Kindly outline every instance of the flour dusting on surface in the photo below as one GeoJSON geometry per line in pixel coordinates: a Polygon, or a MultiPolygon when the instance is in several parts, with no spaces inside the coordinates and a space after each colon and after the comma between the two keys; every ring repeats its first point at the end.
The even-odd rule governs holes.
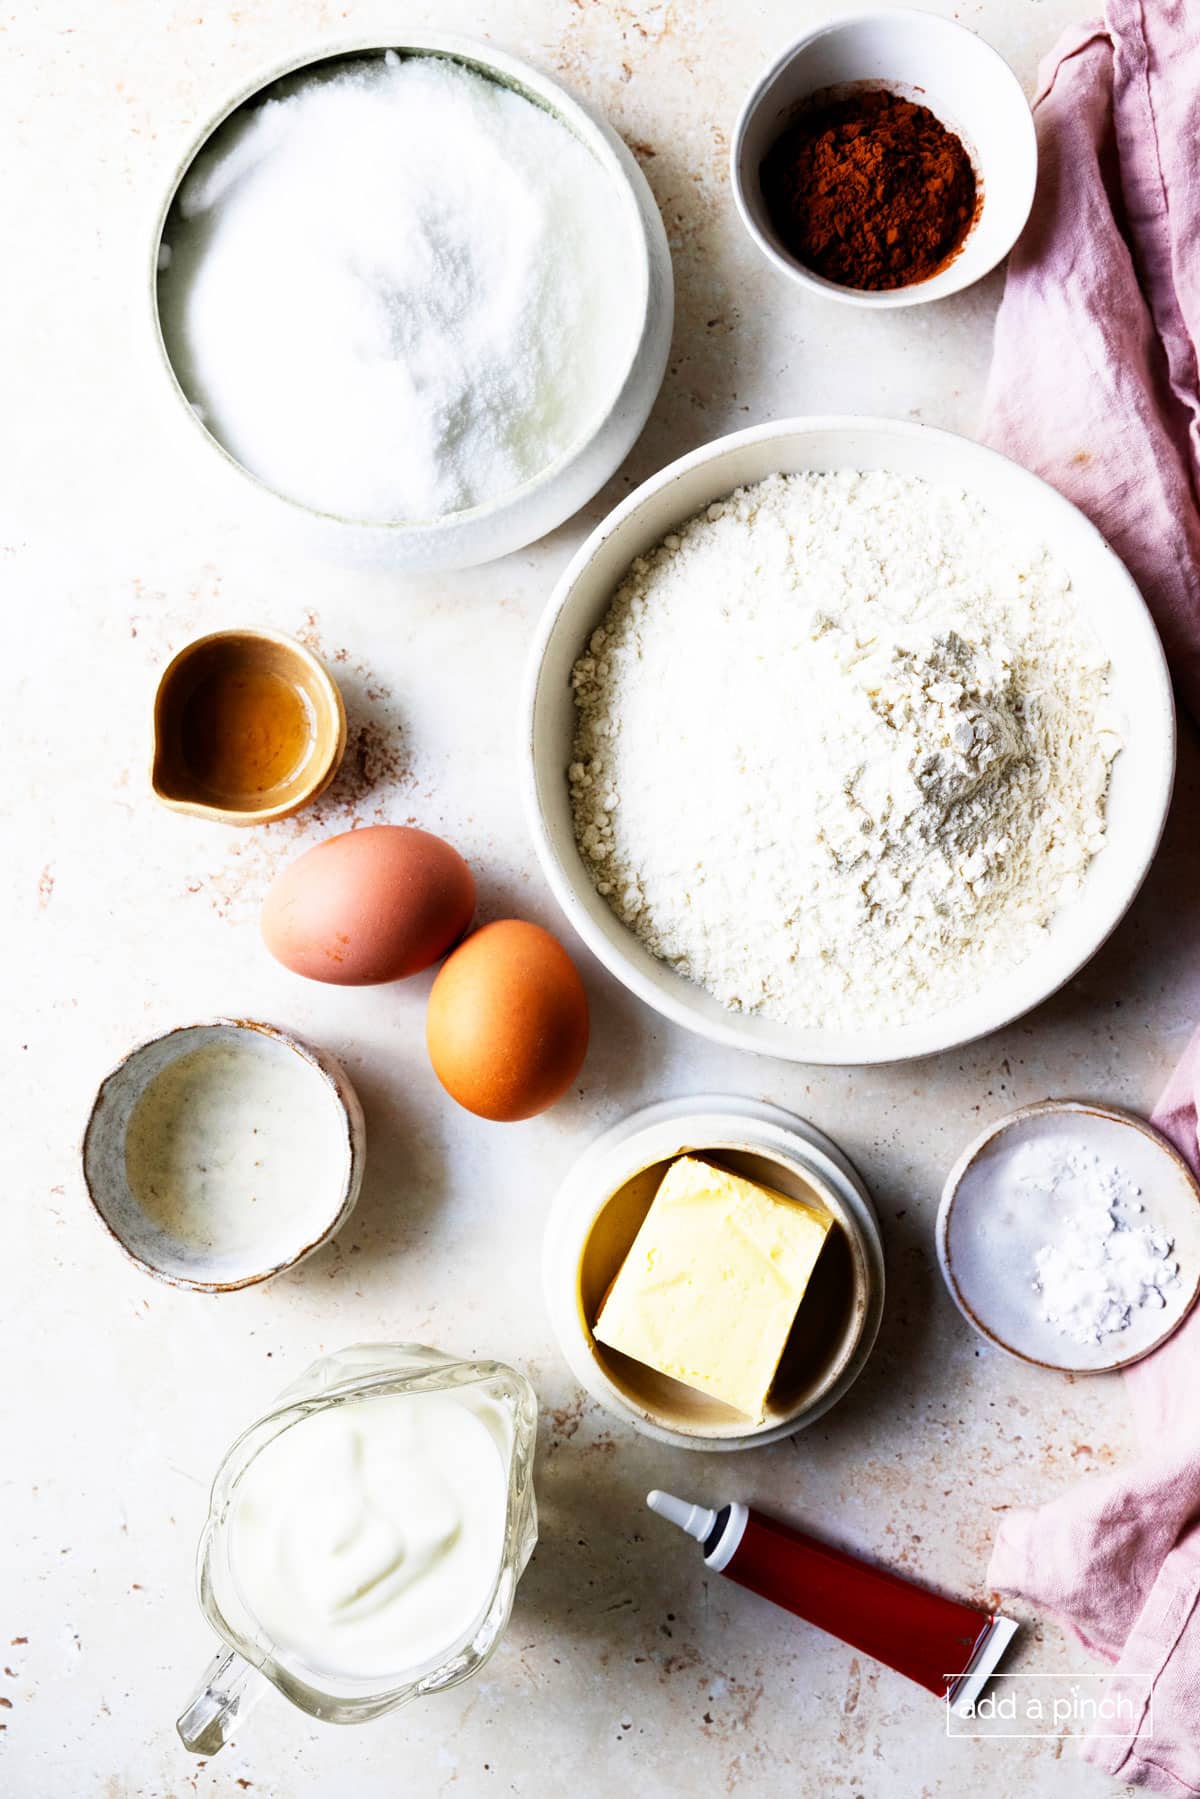
{"type": "Polygon", "coordinates": [[[713,504],[634,563],[573,672],[578,725],[569,777],[576,836],[598,890],[652,952],[734,1009],[803,1027],[895,1025],[948,1005],[1031,954],[1053,914],[1072,901],[1103,838],[1109,768],[1122,742],[1111,714],[1105,656],[1080,615],[1065,569],[958,491],[884,472],[776,475],[713,504]]]}

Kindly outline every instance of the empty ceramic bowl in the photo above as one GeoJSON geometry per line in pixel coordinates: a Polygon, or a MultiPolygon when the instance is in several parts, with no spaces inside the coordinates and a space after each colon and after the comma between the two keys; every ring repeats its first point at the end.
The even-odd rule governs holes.
{"type": "Polygon", "coordinates": [[[86,1127],[82,1154],[84,1179],[94,1208],[111,1235],[140,1267],[173,1285],[214,1293],[255,1284],[299,1263],[340,1229],[354,1208],[362,1178],[366,1139],[361,1105],[337,1059],[265,1023],[222,1019],[177,1028],[130,1051],[101,1084],[86,1127]]]}
{"type": "Polygon", "coordinates": [[[173,810],[238,825],[264,823],[289,816],[317,798],[335,778],[348,740],[346,716],[339,688],[315,653],[290,637],[268,631],[244,629],[217,632],[193,641],[174,657],[160,680],[155,702],[152,783],[156,798],[173,810]]]}
{"type": "Polygon", "coordinates": [[[578,1161],[552,1203],[544,1244],[543,1279],[550,1319],[563,1354],[577,1379],[604,1409],[657,1441],[690,1449],[731,1450],[775,1442],[814,1422],[844,1395],[864,1367],[876,1337],[883,1309],[884,1265],[881,1240],[872,1202],[857,1172],[831,1141],[808,1123],[774,1107],[731,1096],[663,1102],[627,1118],[594,1143],[578,1161]],[[729,1406],[597,1342],[591,1327],[672,1160],[688,1153],[827,1211],[835,1221],[813,1271],[770,1393],[764,1420],[755,1422],[729,1406]]]}
{"type": "Polygon", "coordinates": [[[1019,82],[999,54],[973,32],[947,19],[913,9],[861,13],[823,24],[787,48],[760,77],[741,110],[731,148],[731,175],[736,206],[749,234],[773,266],[805,288],[863,307],[896,308],[944,298],[971,285],[995,267],[1014,245],[1028,218],[1036,187],[1037,147],[1032,116],[1019,82]],[[875,290],[848,287],[819,276],[785,248],[772,222],[759,179],[763,161],[784,132],[818,95],[833,97],[856,87],[884,89],[928,107],[940,122],[960,138],[971,159],[980,196],[976,219],[957,255],[929,278],[898,288],[875,290]]]}

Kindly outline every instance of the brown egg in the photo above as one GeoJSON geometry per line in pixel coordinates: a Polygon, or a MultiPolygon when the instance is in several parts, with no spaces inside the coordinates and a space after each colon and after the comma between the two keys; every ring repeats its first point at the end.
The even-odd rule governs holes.
{"type": "Polygon", "coordinates": [[[448,959],[434,982],[427,1013],[427,1045],[435,1073],[450,1095],[467,1110],[493,1121],[509,1122],[529,1118],[555,1104],[572,1084],[583,1062],[588,1045],[588,1008],[585,990],[570,957],[554,937],[536,924],[506,919],[486,925],[469,937],[448,959]]]}
{"type": "Polygon", "coordinates": [[[288,969],[309,979],[344,985],[366,985],[392,981],[417,973],[444,955],[468,927],[474,910],[476,885],[467,863],[447,842],[427,832],[409,827],[382,825],[353,830],[316,845],[284,870],[271,887],[262,913],[262,934],[269,952],[288,969]]]}

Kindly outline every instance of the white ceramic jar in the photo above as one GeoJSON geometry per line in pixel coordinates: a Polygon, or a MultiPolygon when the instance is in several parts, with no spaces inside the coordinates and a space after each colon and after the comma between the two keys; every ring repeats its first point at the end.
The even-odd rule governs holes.
{"type": "Polygon", "coordinates": [[[873,1204],[862,1179],[840,1149],[812,1124],[773,1106],[732,1096],[708,1096],[655,1104],[618,1123],[591,1145],[574,1165],[552,1203],[543,1246],[543,1282],[549,1316],[562,1352],[576,1378],[605,1410],[658,1442],[691,1449],[734,1450],[775,1442],[814,1422],[847,1392],[867,1362],[882,1318],[885,1279],[882,1242],[873,1204]],[[697,1155],[828,1212],[835,1223],[810,1282],[761,1423],[753,1422],[710,1398],[598,1345],[591,1328],[601,1301],[631,1245],[669,1162],[685,1154],[697,1155]]]}

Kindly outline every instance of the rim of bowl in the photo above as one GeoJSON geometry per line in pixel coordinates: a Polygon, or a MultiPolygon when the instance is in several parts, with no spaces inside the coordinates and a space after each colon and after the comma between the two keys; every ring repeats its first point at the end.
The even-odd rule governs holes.
{"type": "Polygon", "coordinates": [[[947,1290],[963,1318],[988,1342],[1016,1360],[1056,1373],[1087,1376],[1109,1374],[1131,1367],[1158,1349],[1180,1329],[1200,1299],[1200,1267],[1187,1303],[1177,1319],[1147,1346],[1129,1357],[1089,1367],[1047,1361],[1014,1347],[981,1320],[962,1293],[955,1275],[948,1241],[951,1215],[963,1178],[984,1151],[997,1138],[1029,1118],[1054,1114],[1080,1114],[1102,1118],[1135,1128],[1169,1156],[1185,1179],[1200,1207],[1200,1180],[1174,1145],[1148,1121],[1121,1108],[1091,1102],[1049,1099],[1020,1106],[981,1130],[959,1155],[944,1183],[935,1224],[935,1239],[938,1261],[947,1290]]]}
{"type": "Polygon", "coordinates": [[[357,1201],[364,1170],[364,1124],[361,1103],[339,1059],[277,1026],[258,1020],[223,1016],[183,1023],[141,1039],[113,1064],[97,1086],[80,1143],[79,1158],[84,1185],[94,1216],[132,1264],[154,1278],[179,1289],[214,1294],[237,1291],[264,1282],[302,1262],[338,1232],[348,1220],[357,1201]],[[89,1175],[90,1141],[99,1109],[108,1087],[136,1057],[155,1044],[187,1032],[230,1029],[264,1035],[293,1051],[319,1075],[336,1098],[345,1133],[347,1168],[336,1208],[324,1230],[294,1253],[267,1269],[230,1281],[193,1280],[167,1272],[137,1253],[111,1224],[97,1200],[89,1175]]]}
{"type": "Polygon", "coordinates": [[[645,334],[650,298],[650,247],[632,176],[645,180],[633,157],[612,127],[591,112],[552,78],[522,60],[469,37],[434,32],[404,35],[404,41],[381,42],[377,34],[356,35],[284,60],[244,82],[191,139],[170,180],[152,232],[149,272],[154,341],[171,390],[196,431],[231,467],[260,490],[302,516],[357,530],[380,532],[414,541],[436,538],[454,527],[494,518],[553,484],[585,452],[614,410],[634,370],[645,334]],[[551,463],[511,491],[471,507],[426,520],[376,520],[315,508],[273,487],[230,452],[198,416],[181,385],[165,342],[158,296],[159,254],[167,221],[184,180],[201,152],[235,112],[277,83],[304,70],[345,59],[383,55],[390,50],[402,57],[433,56],[463,64],[515,91],[550,114],[591,151],[619,190],[632,232],[634,255],[631,273],[638,281],[638,296],[630,317],[641,322],[603,405],[581,434],[551,463]]]}
{"type": "Polygon", "coordinates": [[[844,1150],[809,1121],[772,1104],[734,1095],[701,1095],[653,1103],[616,1122],[589,1143],[557,1189],[547,1221],[542,1254],[542,1282],[555,1339],[571,1372],[604,1409],[652,1440],[674,1447],[710,1452],[732,1452],[781,1442],[819,1420],[851,1390],[871,1357],[881,1327],[886,1295],[886,1266],[881,1233],[869,1190],[844,1150]],[[756,1155],[803,1173],[861,1254],[866,1283],[858,1323],[850,1345],[821,1391],[799,1411],[722,1434],[687,1431],[662,1421],[627,1398],[607,1374],[591,1342],[591,1329],[581,1323],[578,1302],[578,1259],[599,1216],[621,1186],[664,1157],[661,1153],[626,1168],[617,1186],[610,1186],[611,1163],[619,1155],[624,1167],[630,1147],[668,1125],[692,1138],[688,1126],[703,1127],[707,1139],[665,1153],[669,1155],[720,1153],[731,1149],[756,1155]],[[559,1303],[551,1297],[551,1283],[559,1288],[559,1269],[549,1259],[567,1233],[564,1217],[580,1212],[584,1192],[590,1217],[581,1231],[570,1227],[573,1266],[568,1307],[573,1347],[589,1370],[597,1392],[581,1376],[558,1326],[559,1303]],[[589,1180],[603,1173],[605,1192],[597,1197],[589,1180]],[[723,1143],[711,1141],[713,1128],[731,1132],[723,1143]],[[847,1200],[851,1192],[863,1215],[847,1200]]]}
{"type": "Polygon", "coordinates": [[[297,638],[263,627],[231,627],[206,633],[182,646],[163,669],[156,689],[153,709],[155,748],[151,769],[151,789],[161,804],[175,811],[237,824],[255,825],[275,822],[310,805],[325,792],[337,775],[347,746],[348,726],[344,700],[339,686],[320,656],[297,638]],[[180,664],[209,644],[246,638],[278,646],[307,666],[323,692],[332,716],[337,722],[333,742],[300,796],[274,806],[241,811],[201,802],[181,802],[163,794],[156,776],[162,707],[168,682],[180,664]]]}
{"type": "Polygon", "coordinates": [[[843,303],[866,308],[891,309],[935,302],[965,291],[992,272],[1010,252],[1026,227],[1035,197],[1038,168],[1038,146],[1032,109],[1020,82],[1004,56],[984,38],[956,20],[918,8],[902,7],[884,10],[868,9],[827,21],[793,41],[761,72],[743,103],[736,122],[730,150],[730,178],[736,209],[748,236],[773,267],[807,289],[843,303]],[[974,225],[953,259],[926,280],[890,290],[855,289],[829,280],[784,253],[761,232],[747,202],[741,170],[741,152],[749,123],[762,104],[768,87],[788,64],[819,41],[867,23],[910,21],[944,32],[948,41],[972,40],[1003,71],[1020,106],[1021,128],[1029,164],[1026,197],[1015,232],[987,265],[947,283],[934,293],[927,289],[962,262],[974,225]]]}
{"type": "MultiPolygon", "coordinates": [[[[526,818],[540,867],[566,920],[607,970],[629,991],[669,1021],[725,1047],[810,1065],[866,1067],[919,1060],[977,1042],[1035,1010],[1068,984],[1109,939],[1127,913],[1149,872],[1164,833],[1174,782],[1177,734],[1172,685],[1161,641],[1140,589],[1097,527],[1056,489],[1000,452],[937,426],[865,415],[828,414],[766,422],[720,437],[667,464],[621,500],[589,535],[560,576],[538,620],[528,653],[520,715],[521,788],[526,818]],[[578,882],[560,860],[542,813],[538,768],[540,737],[536,727],[547,648],[578,582],[603,544],[662,490],[696,467],[722,461],[747,445],[835,431],[867,431],[901,438],[933,439],[1009,469],[1046,492],[1075,515],[1081,529],[1114,565],[1140,612],[1159,679],[1168,736],[1158,823],[1118,913],[1080,948],[1075,948],[1050,987],[1030,1002],[1023,999],[1013,1011],[1002,1000],[977,1023],[945,1040],[928,1021],[915,1047],[876,1053],[867,1042],[853,1052],[799,1052],[790,1041],[791,1028],[773,1021],[770,1037],[751,1042],[737,1012],[711,1017],[634,965],[621,940],[632,933],[610,912],[612,933],[593,919],[581,895],[593,888],[581,860],[578,882]]],[[[664,963],[664,977],[674,973],[664,963]]]]}

